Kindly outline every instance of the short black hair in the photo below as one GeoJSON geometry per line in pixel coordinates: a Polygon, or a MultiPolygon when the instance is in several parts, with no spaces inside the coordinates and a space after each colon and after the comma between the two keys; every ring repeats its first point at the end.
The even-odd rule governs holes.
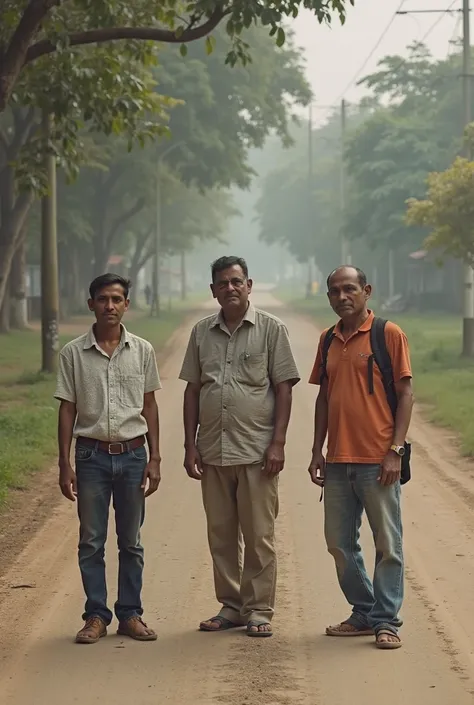
{"type": "Polygon", "coordinates": [[[243,258],[235,256],[223,256],[214,261],[211,266],[212,280],[214,283],[216,274],[225,270],[233,266],[240,266],[246,279],[248,279],[248,267],[246,262],[243,258]]]}
{"type": "Polygon", "coordinates": [[[97,293],[104,288],[116,284],[121,285],[124,291],[124,296],[127,300],[129,296],[129,291],[132,286],[131,281],[119,275],[112,273],[106,273],[99,276],[92,281],[89,288],[90,297],[93,301],[97,293]]]}
{"type": "Polygon", "coordinates": [[[346,268],[354,270],[357,274],[358,282],[362,289],[367,285],[367,277],[365,273],[359,268],[353,265],[341,265],[332,271],[329,275],[327,279],[327,287],[329,290],[330,281],[334,274],[341,270],[346,268]]]}

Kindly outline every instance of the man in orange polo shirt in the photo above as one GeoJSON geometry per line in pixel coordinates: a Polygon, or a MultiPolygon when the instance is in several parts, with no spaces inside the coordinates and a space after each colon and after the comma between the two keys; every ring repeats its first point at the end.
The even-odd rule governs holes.
{"type": "Polygon", "coordinates": [[[325,490],[325,534],[329,552],[334,556],[340,586],[352,609],[352,615],[346,620],[325,630],[329,636],[351,637],[375,634],[376,646],[383,649],[395,649],[402,645],[398,632],[401,622],[399,612],[402,604],[404,572],[400,494],[401,457],[410,422],[413,403],[411,366],[406,336],[398,326],[388,321],[385,328],[386,347],[390,355],[398,404],[395,421],[388,403],[380,370],[373,364],[373,393],[369,393],[368,376],[369,361],[372,354],[370,335],[374,314],[368,308],[371,288],[364,273],[356,267],[343,266],[332,272],[327,280],[329,304],[340,318],[328,351],[326,370],[323,361],[323,346],[327,330],[322,334],[309,383],[321,385],[316,402],[313,451],[309,471],[312,481],[325,490]],[[358,542],[363,510],[367,515],[373,533],[376,549],[376,563],[373,581],[369,579],[358,542]],[[327,456],[322,453],[327,434],[328,438],[327,456]]]}

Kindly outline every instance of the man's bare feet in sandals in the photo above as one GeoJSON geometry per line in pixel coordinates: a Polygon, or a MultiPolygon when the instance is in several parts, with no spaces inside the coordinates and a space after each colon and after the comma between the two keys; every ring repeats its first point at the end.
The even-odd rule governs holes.
{"type": "Polygon", "coordinates": [[[377,648],[383,650],[392,650],[401,648],[402,642],[399,636],[393,632],[387,629],[382,629],[377,632],[376,637],[376,641],[375,643],[377,648]]]}
{"type": "Polygon", "coordinates": [[[270,637],[274,634],[270,623],[264,621],[256,620],[250,620],[247,625],[247,636],[252,637],[270,637]]]}
{"type": "Polygon", "coordinates": [[[235,623],[219,615],[211,618],[200,623],[199,628],[200,631],[213,632],[225,631],[231,629],[237,628],[243,625],[235,623]]]}
{"type": "Polygon", "coordinates": [[[347,621],[334,625],[326,628],[326,635],[337,637],[349,637],[372,636],[374,635],[374,630],[367,626],[357,626],[347,621]]]}

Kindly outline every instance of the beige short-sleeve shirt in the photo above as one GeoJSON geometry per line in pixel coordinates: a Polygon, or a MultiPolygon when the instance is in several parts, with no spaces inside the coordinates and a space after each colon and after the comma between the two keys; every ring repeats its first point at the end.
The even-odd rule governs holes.
{"type": "Polygon", "coordinates": [[[85,334],[66,344],[60,353],[55,398],[76,404],[77,414],[74,430],[74,437],[82,436],[102,441],[115,442],[123,442],[147,433],[147,423],[142,414],[144,402],[144,394],[161,388],[154,349],[149,342],[130,333],[122,325],[122,336],[119,344],[110,358],[97,344],[93,327],[85,334]]]}
{"type": "Polygon", "coordinates": [[[286,381],[296,384],[300,379],[290,345],[287,329],[283,322],[270,314],[255,308],[250,303],[245,317],[238,328],[231,335],[220,312],[199,321],[192,331],[179,378],[187,382],[201,385],[200,396],[198,446],[204,463],[212,465],[225,466],[257,463],[262,462],[265,451],[271,441],[273,433],[275,401],[275,386],[286,381]]]}

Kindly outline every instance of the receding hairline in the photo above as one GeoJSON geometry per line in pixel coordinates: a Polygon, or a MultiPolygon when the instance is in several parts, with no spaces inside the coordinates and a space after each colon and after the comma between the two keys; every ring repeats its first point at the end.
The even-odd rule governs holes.
{"type": "Polygon", "coordinates": [[[341,265],[332,271],[327,278],[327,288],[329,289],[330,284],[333,277],[337,274],[346,270],[351,270],[356,273],[356,277],[360,286],[363,287],[367,286],[367,277],[365,273],[359,267],[352,265],[341,265]]]}

